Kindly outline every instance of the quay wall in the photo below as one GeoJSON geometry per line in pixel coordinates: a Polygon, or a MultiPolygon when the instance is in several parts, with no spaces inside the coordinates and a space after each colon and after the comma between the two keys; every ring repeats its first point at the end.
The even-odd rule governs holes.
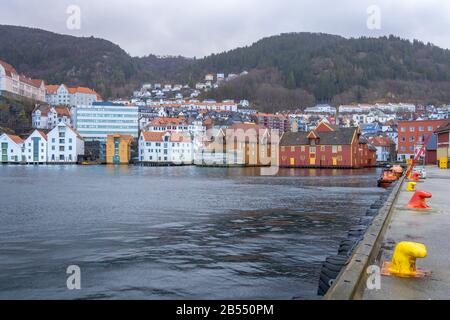
{"type": "Polygon", "coordinates": [[[378,214],[367,231],[364,237],[355,250],[353,254],[324,298],[326,300],[358,300],[362,299],[368,277],[367,271],[368,267],[372,265],[378,259],[384,236],[388,228],[394,211],[393,209],[404,182],[405,177],[402,177],[398,182],[391,193],[384,206],[379,210],[378,214]]]}

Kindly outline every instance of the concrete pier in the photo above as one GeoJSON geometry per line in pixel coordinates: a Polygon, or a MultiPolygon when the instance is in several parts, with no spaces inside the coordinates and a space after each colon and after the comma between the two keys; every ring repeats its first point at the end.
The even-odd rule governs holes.
{"type": "Polygon", "coordinates": [[[402,241],[409,241],[423,243],[428,247],[428,256],[424,259],[418,259],[417,266],[423,269],[430,270],[434,273],[430,278],[416,279],[410,279],[381,276],[381,290],[364,290],[362,298],[369,300],[409,300],[450,299],[450,170],[441,170],[436,167],[427,167],[428,178],[417,184],[416,189],[432,193],[433,197],[428,202],[432,209],[424,210],[410,210],[405,208],[414,193],[405,191],[406,186],[404,185],[394,205],[391,220],[382,241],[381,249],[374,264],[381,266],[384,261],[390,261],[396,244],[402,241]]]}

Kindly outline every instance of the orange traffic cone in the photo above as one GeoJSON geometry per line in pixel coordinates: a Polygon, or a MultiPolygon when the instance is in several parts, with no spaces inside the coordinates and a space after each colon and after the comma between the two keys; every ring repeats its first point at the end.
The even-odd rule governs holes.
{"type": "Polygon", "coordinates": [[[420,191],[416,191],[414,195],[408,204],[406,208],[411,209],[423,209],[432,208],[426,203],[426,199],[432,198],[432,194],[424,191],[418,190],[420,191]]]}

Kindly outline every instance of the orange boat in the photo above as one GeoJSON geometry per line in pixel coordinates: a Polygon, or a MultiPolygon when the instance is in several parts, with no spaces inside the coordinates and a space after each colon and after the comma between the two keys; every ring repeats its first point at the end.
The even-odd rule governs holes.
{"type": "MultiPolygon", "coordinates": [[[[387,188],[394,182],[398,180],[398,176],[397,175],[392,168],[387,170],[385,170],[382,176],[378,181],[378,186],[383,188],[387,188]]],[[[403,173],[403,168],[402,171],[403,173]]]]}
{"type": "Polygon", "coordinates": [[[400,165],[394,165],[392,169],[393,173],[398,177],[396,178],[400,178],[403,174],[404,170],[403,169],[400,165]]]}

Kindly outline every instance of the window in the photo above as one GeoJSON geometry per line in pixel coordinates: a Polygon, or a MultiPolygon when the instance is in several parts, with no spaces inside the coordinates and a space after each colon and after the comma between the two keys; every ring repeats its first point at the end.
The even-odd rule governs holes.
{"type": "Polygon", "coordinates": [[[415,140],[415,137],[414,136],[410,136],[410,137],[409,141],[412,142],[416,141],[415,140]]]}
{"type": "Polygon", "coordinates": [[[401,137],[401,141],[404,142],[406,142],[406,137],[402,136],[404,137],[401,137]]]}
{"type": "Polygon", "coordinates": [[[401,127],[400,130],[402,132],[406,132],[406,128],[405,127],[401,127]]]}
{"type": "Polygon", "coordinates": [[[283,145],[281,148],[281,152],[285,152],[285,147],[283,145]]]}
{"type": "Polygon", "coordinates": [[[293,145],[291,148],[291,152],[295,152],[295,148],[296,149],[293,145]]]}
{"type": "Polygon", "coordinates": [[[420,133],[421,132],[425,131],[425,127],[424,126],[420,126],[419,129],[420,133]]]}
{"type": "Polygon", "coordinates": [[[332,153],[337,153],[337,146],[332,146],[332,153]]]}
{"type": "Polygon", "coordinates": [[[415,132],[415,128],[413,127],[408,128],[410,129],[410,132],[415,132]]]}
{"type": "Polygon", "coordinates": [[[433,128],[433,126],[428,126],[428,131],[434,131],[433,128]]]}
{"type": "Polygon", "coordinates": [[[414,152],[415,151],[414,146],[411,146],[410,149],[411,152],[414,152]]]}
{"type": "Polygon", "coordinates": [[[325,146],[321,146],[321,152],[325,152],[325,146]]]}
{"type": "Polygon", "coordinates": [[[310,153],[316,153],[316,147],[310,147],[310,153]]]}
{"type": "Polygon", "coordinates": [[[301,152],[305,152],[305,146],[302,146],[301,148],[301,152]]]}
{"type": "Polygon", "coordinates": [[[342,146],[338,146],[338,152],[342,152],[342,146]]]}
{"type": "Polygon", "coordinates": [[[406,147],[404,146],[402,146],[401,149],[401,151],[406,151],[406,147]]]}

